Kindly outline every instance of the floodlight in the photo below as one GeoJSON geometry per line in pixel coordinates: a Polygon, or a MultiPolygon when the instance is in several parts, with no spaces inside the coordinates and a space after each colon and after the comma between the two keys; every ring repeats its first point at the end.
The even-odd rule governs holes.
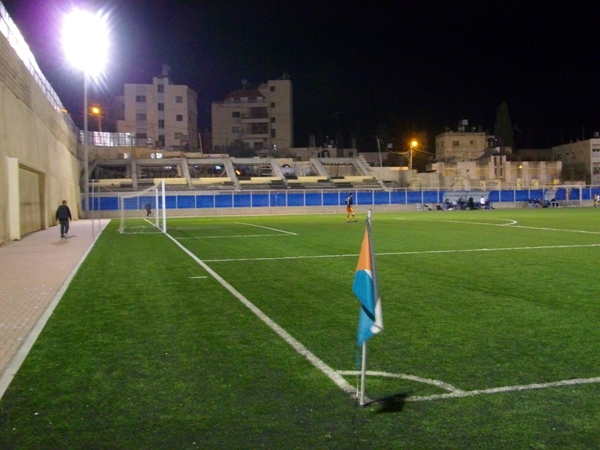
{"type": "Polygon", "coordinates": [[[94,76],[99,74],[103,70],[107,60],[109,43],[109,31],[106,16],[99,12],[94,14],[84,10],[75,10],[65,16],[63,26],[62,41],[66,56],[69,62],[75,67],[83,71],[87,75],[94,76]]]}

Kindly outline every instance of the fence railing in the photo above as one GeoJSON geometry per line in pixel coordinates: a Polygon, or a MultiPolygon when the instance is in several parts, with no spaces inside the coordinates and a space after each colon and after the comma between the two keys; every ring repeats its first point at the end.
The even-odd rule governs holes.
{"type": "MultiPolygon", "coordinates": [[[[173,209],[260,208],[333,207],[345,206],[345,200],[349,193],[353,193],[355,206],[404,205],[427,205],[431,207],[442,204],[448,199],[454,201],[462,197],[465,202],[472,196],[476,205],[482,196],[486,198],[492,206],[496,203],[507,203],[550,202],[554,200],[562,205],[579,206],[584,201],[592,200],[594,195],[600,195],[600,186],[568,186],[548,188],[500,190],[453,190],[441,189],[416,191],[407,189],[377,190],[348,189],[344,190],[272,190],[250,191],[169,191],[166,196],[166,209],[173,209]]],[[[108,192],[100,188],[90,195],[89,210],[111,211],[119,209],[119,194],[115,192],[108,192]]]]}

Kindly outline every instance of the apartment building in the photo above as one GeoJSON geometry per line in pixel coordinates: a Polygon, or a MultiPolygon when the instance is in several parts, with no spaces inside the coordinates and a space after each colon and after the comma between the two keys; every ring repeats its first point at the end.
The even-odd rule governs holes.
{"type": "Polygon", "coordinates": [[[223,152],[233,141],[242,140],[255,150],[288,149],[293,148],[293,105],[292,84],[289,77],[285,76],[280,79],[268,81],[259,85],[257,89],[245,88],[228,93],[222,101],[212,102],[211,115],[213,152],[223,152]]]}
{"type": "Polygon", "coordinates": [[[198,147],[197,104],[197,94],[187,86],[173,84],[169,77],[171,72],[169,66],[163,65],[161,74],[153,78],[153,84],[125,84],[122,102],[122,116],[117,122],[118,133],[134,133],[138,147],[148,147],[174,151],[178,150],[187,151],[197,151],[198,147]]]}
{"type": "Polygon", "coordinates": [[[573,142],[566,144],[552,147],[551,151],[555,160],[562,161],[564,169],[568,172],[565,175],[569,178],[571,170],[578,167],[582,169],[583,173],[586,177],[588,182],[595,185],[600,184],[600,137],[595,132],[595,138],[573,142]]]}

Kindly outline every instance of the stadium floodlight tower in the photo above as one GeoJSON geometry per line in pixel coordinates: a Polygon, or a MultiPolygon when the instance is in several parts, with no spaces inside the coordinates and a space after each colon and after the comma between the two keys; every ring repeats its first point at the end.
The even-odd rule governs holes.
{"type": "Polygon", "coordinates": [[[83,207],[86,213],[89,209],[89,169],[88,165],[89,151],[88,120],[88,101],[87,94],[89,78],[101,76],[108,56],[109,40],[109,31],[106,15],[100,11],[93,13],[80,9],[76,9],[64,16],[62,35],[62,43],[67,59],[74,67],[83,72],[84,84],[84,104],[83,108],[84,130],[84,190],[83,207]]]}

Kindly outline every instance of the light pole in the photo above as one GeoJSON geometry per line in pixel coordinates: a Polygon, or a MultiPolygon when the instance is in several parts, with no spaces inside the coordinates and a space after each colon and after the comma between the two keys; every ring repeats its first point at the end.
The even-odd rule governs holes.
{"type": "MultiPolygon", "coordinates": [[[[87,71],[84,67],[83,76],[84,74],[84,200],[83,208],[85,212],[89,211],[89,203],[88,199],[89,195],[89,147],[88,124],[87,104],[88,100],[87,92],[88,78],[87,71]]],[[[87,213],[86,216],[87,219],[87,213]]]]}
{"type": "Polygon", "coordinates": [[[109,31],[106,20],[106,16],[100,11],[93,13],[79,9],[75,9],[64,17],[62,41],[66,57],[71,64],[83,72],[84,84],[84,163],[83,209],[86,213],[89,209],[89,166],[88,105],[88,97],[87,93],[89,77],[98,76],[102,73],[108,55],[109,37],[109,31]]]}
{"type": "Polygon", "coordinates": [[[414,149],[418,146],[418,141],[417,141],[413,139],[410,144],[409,163],[409,170],[412,170],[413,166],[413,153],[414,149]]]}

